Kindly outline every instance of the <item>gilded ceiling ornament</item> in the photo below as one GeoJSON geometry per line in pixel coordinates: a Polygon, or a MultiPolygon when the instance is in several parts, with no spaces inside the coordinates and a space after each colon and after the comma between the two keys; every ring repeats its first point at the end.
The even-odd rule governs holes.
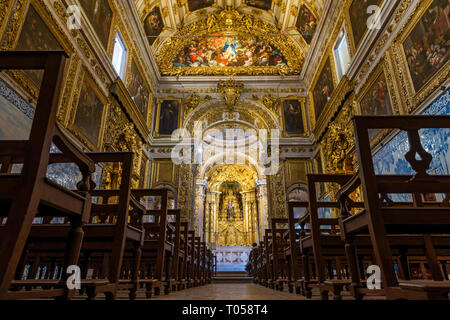
{"type": "Polygon", "coordinates": [[[288,37],[280,34],[280,30],[274,26],[250,15],[242,14],[232,8],[228,8],[217,13],[209,15],[208,17],[185,26],[165,42],[157,54],[156,58],[161,74],[171,76],[220,75],[288,75],[300,74],[304,59],[304,52],[288,37]],[[223,49],[227,48],[229,52],[221,50],[222,46],[216,43],[213,50],[203,43],[213,39],[233,43],[223,45],[223,49]],[[243,42],[254,41],[264,48],[262,52],[253,52],[243,42]],[[241,41],[236,36],[243,37],[241,41]],[[220,57],[225,55],[230,57],[220,57]]]}
{"type": "Polygon", "coordinates": [[[273,95],[268,93],[263,97],[262,102],[265,107],[272,111],[273,113],[278,114],[279,105],[278,103],[278,99],[273,95]]]}
{"type": "Polygon", "coordinates": [[[236,81],[232,79],[230,79],[226,81],[219,81],[218,85],[218,89],[222,97],[225,101],[226,106],[227,106],[231,111],[238,101],[244,88],[244,85],[242,81],[236,81]]]}
{"type": "Polygon", "coordinates": [[[184,100],[184,119],[185,119],[201,104],[212,99],[212,97],[208,95],[207,95],[203,98],[196,93],[194,92],[184,100]]]}

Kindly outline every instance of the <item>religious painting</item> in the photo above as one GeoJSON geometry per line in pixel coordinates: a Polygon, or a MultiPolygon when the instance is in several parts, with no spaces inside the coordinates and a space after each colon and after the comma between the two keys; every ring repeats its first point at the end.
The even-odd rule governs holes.
{"type": "Polygon", "coordinates": [[[313,97],[315,112],[316,119],[318,119],[323,111],[326,105],[331,98],[332,93],[334,89],[334,84],[331,66],[330,58],[328,57],[315,85],[312,93],[313,97]]]}
{"type": "Polygon", "coordinates": [[[127,88],[130,94],[132,99],[135,103],[144,118],[145,122],[147,122],[147,117],[149,101],[149,90],[133,58],[132,60],[130,71],[127,80],[127,88]]]}
{"type": "Polygon", "coordinates": [[[162,31],[164,27],[164,23],[161,15],[160,8],[156,5],[153,9],[144,20],[144,28],[149,44],[152,45],[155,41],[162,31]]]}
{"type": "Polygon", "coordinates": [[[366,94],[363,97],[360,103],[361,109],[363,115],[375,116],[386,115],[393,115],[392,107],[389,93],[384,73],[382,71],[379,76],[368,90],[366,94]]]}
{"type": "Polygon", "coordinates": [[[426,83],[448,62],[450,54],[450,2],[447,0],[434,0],[425,12],[421,19],[403,43],[403,45],[409,68],[411,77],[415,90],[418,91],[423,88],[426,83]]]}
{"type": "Polygon", "coordinates": [[[350,20],[355,46],[357,49],[359,45],[365,34],[368,29],[368,22],[371,17],[375,14],[376,10],[370,10],[369,6],[380,6],[383,0],[353,0],[353,1],[349,9],[350,20]]]}
{"type": "Polygon", "coordinates": [[[158,106],[157,119],[156,117],[157,122],[157,126],[156,130],[157,136],[170,136],[174,131],[178,129],[179,125],[180,118],[181,100],[179,99],[166,99],[159,101],[158,106]]]}
{"type": "Polygon", "coordinates": [[[297,98],[294,97],[282,99],[282,101],[284,128],[285,133],[290,136],[297,136],[305,134],[306,130],[306,124],[305,119],[304,108],[302,105],[302,101],[297,98]]]}
{"type": "Polygon", "coordinates": [[[317,27],[317,20],[311,11],[306,5],[302,5],[300,8],[299,13],[297,20],[296,26],[298,30],[304,39],[307,43],[307,44],[311,44],[312,39],[314,35],[315,31],[317,27]]]}
{"type": "Polygon", "coordinates": [[[245,3],[250,6],[251,6],[264,10],[271,10],[272,0],[245,0],[245,3]]]}
{"type": "Polygon", "coordinates": [[[113,17],[113,12],[107,0],[79,0],[80,3],[85,13],[88,17],[100,40],[104,48],[106,49],[108,45],[111,29],[113,17]]]}
{"type": "Polygon", "coordinates": [[[11,88],[0,79],[0,140],[28,140],[33,120],[34,110],[30,105],[11,88]]]}
{"type": "Polygon", "coordinates": [[[74,125],[96,148],[99,139],[103,113],[104,109],[104,105],[89,82],[85,80],[82,86],[74,120],[74,125]]]}
{"type": "MultiPolygon", "coordinates": [[[[62,47],[45,23],[34,8],[34,7],[30,5],[23,27],[15,48],[16,50],[31,51],[39,51],[62,50],[62,47]]],[[[26,70],[24,72],[37,87],[39,87],[43,76],[43,71],[37,70],[26,70]]]]}
{"type": "Polygon", "coordinates": [[[287,66],[286,60],[280,50],[260,37],[256,36],[244,36],[246,37],[212,35],[214,36],[198,39],[194,39],[176,56],[173,62],[173,67],[240,67],[263,66],[287,66]]]}
{"type": "Polygon", "coordinates": [[[188,3],[189,11],[193,12],[194,11],[211,6],[214,4],[215,0],[188,0],[188,3]]]}

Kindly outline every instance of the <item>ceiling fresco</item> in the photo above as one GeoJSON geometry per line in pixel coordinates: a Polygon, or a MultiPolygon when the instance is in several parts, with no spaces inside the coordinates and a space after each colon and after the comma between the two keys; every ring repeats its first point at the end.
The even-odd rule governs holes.
{"type": "Polygon", "coordinates": [[[304,53],[290,38],[280,34],[279,30],[274,26],[263,21],[229,8],[186,26],[165,42],[157,54],[157,62],[162,75],[185,75],[189,76],[202,75],[293,75],[300,74],[304,58],[304,53]]]}

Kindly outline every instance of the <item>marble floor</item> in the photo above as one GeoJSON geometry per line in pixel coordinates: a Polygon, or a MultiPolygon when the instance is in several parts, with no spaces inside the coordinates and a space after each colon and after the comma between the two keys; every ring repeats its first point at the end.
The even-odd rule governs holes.
{"type": "Polygon", "coordinates": [[[205,286],[187,289],[182,291],[156,297],[153,299],[168,300],[304,300],[304,297],[295,295],[288,292],[281,292],[258,285],[245,283],[239,284],[210,284],[205,286]]]}
{"type": "MultiPolygon", "coordinates": [[[[238,283],[226,284],[219,283],[186,289],[181,291],[173,292],[168,295],[162,294],[159,296],[153,296],[150,300],[226,300],[308,300],[304,296],[292,294],[287,291],[281,292],[251,283],[238,283]]],[[[117,300],[128,300],[128,291],[119,291],[117,295],[117,300]]],[[[136,300],[147,300],[144,289],[138,290],[136,300]]],[[[342,292],[343,300],[354,300],[354,298],[347,292],[342,292]]],[[[366,296],[366,300],[384,300],[384,297],[378,296],[366,296]]],[[[318,290],[314,289],[312,300],[320,300],[320,295],[318,290]]],[[[88,297],[84,295],[74,297],[75,300],[83,300],[88,297]]],[[[99,294],[95,300],[104,300],[105,298],[103,294],[99,294]]],[[[330,300],[334,299],[331,293],[330,295],[330,300]]]]}

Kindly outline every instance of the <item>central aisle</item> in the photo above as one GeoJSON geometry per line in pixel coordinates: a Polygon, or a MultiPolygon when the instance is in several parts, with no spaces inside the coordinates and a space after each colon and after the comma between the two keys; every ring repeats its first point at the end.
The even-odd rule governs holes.
{"type": "Polygon", "coordinates": [[[170,294],[152,298],[156,300],[305,300],[304,297],[291,294],[287,292],[281,292],[258,285],[245,283],[236,283],[232,284],[211,284],[201,287],[193,288],[170,294]]]}

